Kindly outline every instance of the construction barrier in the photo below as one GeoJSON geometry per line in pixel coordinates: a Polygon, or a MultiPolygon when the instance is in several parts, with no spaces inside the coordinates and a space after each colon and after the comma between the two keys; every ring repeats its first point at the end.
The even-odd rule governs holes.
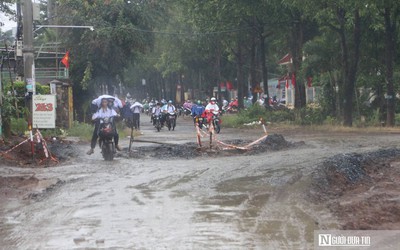
{"type": "Polygon", "coordinates": [[[265,122],[261,117],[260,120],[260,124],[261,124],[264,131],[265,135],[264,135],[258,139],[243,146],[239,146],[223,142],[223,141],[217,139],[217,137],[214,131],[212,123],[208,124],[207,131],[208,132],[201,130],[198,123],[195,124],[197,137],[197,141],[199,148],[202,148],[202,144],[201,139],[202,138],[210,136],[210,150],[212,147],[212,142],[215,141],[218,145],[222,146],[222,150],[236,149],[239,150],[250,150],[250,149],[264,140],[268,137],[268,135],[265,122]]]}
{"type": "MultiPolygon", "coordinates": [[[[57,158],[54,156],[53,156],[48,147],[47,144],[46,140],[43,137],[39,129],[37,129],[35,135],[30,138],[28,138],[21,142],[15,146],[4,152],[0,152],[0,155],[7,158],[12,159],[12,158],[9,154],[16,149],[22,145],[26,143],[31,143],[36,137],[36,142],[37,144],[41,144],[43,149],[43,154],[44,152],[45,157],[44,159],[40,159],[39,162],[40,163],[47,159],[51,160],[57,163],[59,162],[57,158]]],[[[34,151],[31,153],[34,154],[34,151]]]]}

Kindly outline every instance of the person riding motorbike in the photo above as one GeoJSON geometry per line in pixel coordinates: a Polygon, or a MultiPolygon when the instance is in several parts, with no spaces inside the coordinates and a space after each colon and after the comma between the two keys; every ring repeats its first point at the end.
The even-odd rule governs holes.
{"type": "Polygon", "coordinates": [[[205,110],[204,106],[203,106],[201,101],[199,99],[196,104],[193,105],[191,111],[195,126],[197,121],[200,128],[202,128],[202,116],[205,110]]]}
{"type": "Polygon", "coordinates": [[[160,116],[162,113],[161,107],[161,103],[157,102],[156,106],[152,108],[151,115],[152,113],[151,117],[151,121],[153,124],[154,126],[156,121],[154,118],[154,117],[160,116]]]}
{"type": "MultiPolygon", "coordinates": [[[[110,101],[109,103],[109,98],[103,98],[101,101],[100,108],[97,112],[93,114],[92,119],[95,123],[95,127],[93,133],[91,141],[91,147],[87,154],[90,155],[94,153],[94,149],[97,143],[99,126],[100,126],[100,121],[99,119],[109,118],[113,117],[118,116],[117,112],[113,109],[109,107],[110,101]]],[[[119,140],[119,137],[117,133],[115,133],[114,140],[116,149],[121,152],[121,149],[118,144],[119,140]]]]}
{"type": "Polygon", "coordinates": [[[109,107],[113,109],[114,109],[118,114],[121,108],[122,110],[123,106],[122,102],[119,98],[109,95],[102,95],[92,101],[92,105],[94,105],[100,108],[103,99],[107,99],[109,103],[108,102],[109,107]]]}
{"type": "Polygon", "coordinates": [[[169,100],[167,104],[165,104],[162,108],[162,118],[161,120],[163,125],[167,120],[167,116],[170,114],[175,114],[176,117],[176,109],[174,105],[173,104],[172,100],[169,100]]]}
{"type": "Polygon", "coordinates": [[[219,107],[217,103],[216,102],[216,98],[214,97],[212,97],[209,104],[206,106],[205,111],[205,115],[207,119],[207,123],[209,123],[211,119],[213,114],[215,114],[214,115],[219,113],[219,107]]]}
{"type": "Polygon", "coordinates": [[[193,104],[190,100],[186,100],[184,104],[183,103],[183,108],[185,112],[187,110],[189,113],[192,108],[193,104]]]}

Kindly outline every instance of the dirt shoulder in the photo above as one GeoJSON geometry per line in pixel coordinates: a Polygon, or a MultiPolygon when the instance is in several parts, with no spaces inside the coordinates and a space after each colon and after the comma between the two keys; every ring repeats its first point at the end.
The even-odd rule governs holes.
{"type": "Polygon", "coordinates": [[[362,154],[347,154],[337,155],[324,161],[318,169],[314,172],[312,188],[310,192],[310,196],[314,202],[323,204],[331,210],[337,217],[339,222],[343,229],[353,230],[382,229],[391,230],[400,228],[400,150],[395,148],[390,148],[362,154]]]}
{"type": "Polygon", "coordinates": [[[77,143],[73,141],[63,139],[49,138],[45,140],[45,142],[40,143],[34,142],[34,155],[32,158],[32,146],[26,137],[16,137],[16,136],[0,142],[0,166],[36,167],[51,167],[63,163],[80,155],[80,150],[76,147],[77,143]],[[44,143],[46,143],[49,152],[47,157],[44,150],[44,143]]]}

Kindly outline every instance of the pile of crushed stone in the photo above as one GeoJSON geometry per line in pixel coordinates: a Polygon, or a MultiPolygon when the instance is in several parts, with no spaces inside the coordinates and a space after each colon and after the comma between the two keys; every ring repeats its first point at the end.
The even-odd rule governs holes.
{"type": "Polygon", "coordinates": [[[380,170],[388,167],[388,162],[392,161],[400,157],[400,149],[393,148],[391,149],[384,149],[372,152],[361,154],[352,153],[336,155],[324,161],[315,173],[313,173],[313,190],[318,190],[317,194],[322,194],[326,197],[327,193],[336,196],[361,182],[369,182],[373,181],[371,178],[371,174],[375,173],[380,170]]]}
{"type": "MultiPolygon", "coordinates": [[[[190,143],[173,145],[169,144],[155,146],[137,147],[129,154],[128,152],[122,153],[118,156],[129,158],[154,158],[165,159],[182,158],[189,159],[197,157],[212,155],[217,156],[244,155],[248,155],[257,154],[269,151],[277,151],[295,147],[305,143],[294,143],[286,141],[282,135],[278,134],[272,134],[249,150],[240,150],[236,149],[222,150],[217,146],[214,145],[212,150],[209,150],[207,142],[204,142],[204,148],[199,149],[197,143],[190,143]]],[[[232,145],[239,146],[246,145],[252,141],[238,139],[224,142],[232,145]]]]}

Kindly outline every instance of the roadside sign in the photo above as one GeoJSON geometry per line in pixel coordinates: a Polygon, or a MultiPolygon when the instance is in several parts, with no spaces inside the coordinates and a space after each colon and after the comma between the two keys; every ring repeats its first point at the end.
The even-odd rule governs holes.
{"type": "Polygon", "coordinates": [[[32,98],[33,105],[32,106],[32,118],[33,128],[55,128],[56,112],[55,113],[56,103],[56,96],[54,95],[34,95],[32,98]]]}

